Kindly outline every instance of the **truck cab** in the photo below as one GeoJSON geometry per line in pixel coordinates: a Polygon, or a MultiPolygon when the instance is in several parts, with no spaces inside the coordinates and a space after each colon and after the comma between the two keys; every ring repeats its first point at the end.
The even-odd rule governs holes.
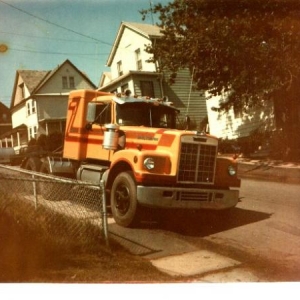
{"type": "Polygon", "coordinates": [[[176,129],[176,121],[179,111],[171,103],[161,99],[151,99],[147,97],[133,97],[125,95],[107,93],[90,90],[78,90],[70,93],[68,108],[63,158],[71,160],[78,179],[99,184],[102,179],[105,183],[106,192],[109,197],[112,213],[117,224],[127,227],[134,226],[139,222],[139,209],[144,206],[150,207],[192,209],[208,209],[219,210],[234,207],[238,201],[240,181],[237,177],[237,164],[235,160],[228,158],[218,158],[218,139],[202,132],[176,129]]]}

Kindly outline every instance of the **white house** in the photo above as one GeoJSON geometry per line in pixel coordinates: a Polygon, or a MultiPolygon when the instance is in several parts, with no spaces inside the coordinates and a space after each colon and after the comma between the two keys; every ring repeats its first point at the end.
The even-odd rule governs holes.
{"type": "Polygon", "coordinates": [[[180,109],[182,118],[188,115],[196,128],[200,130],[205,129],[208,122],[210,134],[214,135],[225,140],[245,139],[256,129],[262,126],[267,126],[270,131],[274,128],[274,110],[273,105],[266,105],[258,109],[250,109],[246,112],[239,111],[232,109],[225,113],[214,110],[212,108],[218,108],[220,103],[226,100],[226,95],[216,97],[208,98],[205,93],[194,89],[192,82],[193,73],[188,69],[179,70],[174,84],[169,84],[168,79],[170,74],[166,72],[160,74],[158,65],[146,61],[152,56],[145,51],[147,45],[155,45],[163,36],[159,27],[154,25],[141,23],[122,22],[117,33],[116,38],[108,58],[107,63],[111,70],[102,74],[98,89],[103,91],[116,92],[123,92],[127,89],[131,90],[133,94],[154,97],[167,97],[169,101],[172,101],[176,107],[180,109]]]}
{"type": "Polygon", "coordinates": [[[23,70],[17,70],[16,73],[11,103],[12,127],[12,145],[17,152],[23,145],[27,145],[30,140],[37,137],[42,134],[48,135],[54,132],[64,132],[65,128],[68,97],[70,90],[81,89],[96,89],[96,87],[84,73],[77,69],[68,59],[51,71],[23,70]]]}
{"type": "Polygon", "coordinates": [[[169,74],[158,72],[159,66],[153,63],[146,62],[152,56],[145,51],[146,46],[155,44],[163,35],[160,28],[154,25],[142,23],[122,22],[107,61],[107,66],[111,67],[111,72],[102,74],[99,85],[99,90],[113,92],[122,92],[128,89],[134,94],[142,96],[156,97],[160,98],[167,97],[169,101],[173,102],[176,107],[180,109],[182,116],[189,115],[190,119],[199,127],[201,122],[206,119],[207,114],[204,94],[193,89],[192,82],[192,75],[188,69],[182,70],[178,72],[175,83],[170,85],[167,79],[169,74]]]}
{"type": "Polygon", "coordinates": [[[264,129],[272,130],[275,126],[274,121],[275,120],[274,113],[274,108],[272,103],[264,103],[261,107],[254,109],[249,109],[244,111],[240,110],[236,110],[232,107],[228,112],[215,110],[221,106],[219,105],[227,100],[226,94],[222,96],[218,96],[212,97],[207,96],[206,104],[208,113],[209,129],[210,133],[220,138],[231,140],[236,139],[247,137],[255,130],[264,125],[264,129]]]}

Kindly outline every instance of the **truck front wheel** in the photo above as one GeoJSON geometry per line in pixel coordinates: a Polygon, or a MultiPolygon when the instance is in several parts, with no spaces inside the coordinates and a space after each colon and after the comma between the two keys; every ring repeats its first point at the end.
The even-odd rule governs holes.
{"type": "Polygon", "coordinates": [[[132,172],[121,172],[115,179],[112,186],[111,193],[111,208],[114,219],[116,223],[124,227],[133,227],[137,225],[139,221],[138,216],[137,190],[135,181],[134,180],[132,172]]]}

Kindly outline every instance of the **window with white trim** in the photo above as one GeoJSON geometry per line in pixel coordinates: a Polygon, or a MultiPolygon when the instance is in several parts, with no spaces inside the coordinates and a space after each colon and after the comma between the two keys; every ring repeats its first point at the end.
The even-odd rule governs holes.
{"type": "Polygon", "coordinates": [[[27,101],[26,106],[27,115],[28,117],[31,113],[31,105],[30,104],[32,103],[28,102],[27,101]]]}
{"type": "Polygon", "coordinates": [[[32,104],[31,112],[32,114],[36,113],[36,101],[34,100],[33,99],[32,104]]]}
{"type": "Polygon", "coordinates": [[[29,127],[29,133],[28,131],[29,139],[29,140],[33,138],[35,138],[36,140],[37,136],[37,128],[38,130],[37,126],[31,126],[33,127],[29,127]]]}
{"type": "Polygon", "coordinates": [[[141,52],[139,47],[135,52],[136,65],[136,69],[138,70],[142,70],[142,65],[141,52]]]}
{"type": "Polygon", "coordinates": [[[121,76],[123,75],[123,70],[122,61],[119,61],[118,63],[117,61],[117,65],[118,75],[121,76]]]}

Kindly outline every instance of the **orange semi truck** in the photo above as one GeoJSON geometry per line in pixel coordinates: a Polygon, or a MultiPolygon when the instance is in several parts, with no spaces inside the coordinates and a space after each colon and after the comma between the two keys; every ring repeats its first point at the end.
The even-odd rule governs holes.
{"type": "Polygon", "coordinates": [[[176,122],[179,111],[168,102],[158,99],[151,99],[144,97],[134,97],[91,90],[77,90],[71,92],[69,98],[62,162],[57,165],[55,157],[41,157],[39,170],[44,173],[74,177],[80,180],[98,184],[103,180],[114,218],[117,224],[126,227],[135,226],[139,220],[139,210],[142,206],[161,208],[200,209],[223,210],[236,206],[239,194],[240,181],[237,177],[237,163],[234,159],[218,157],[218,139],[205,133],[188,130],[176,130],[176,122]]]}

